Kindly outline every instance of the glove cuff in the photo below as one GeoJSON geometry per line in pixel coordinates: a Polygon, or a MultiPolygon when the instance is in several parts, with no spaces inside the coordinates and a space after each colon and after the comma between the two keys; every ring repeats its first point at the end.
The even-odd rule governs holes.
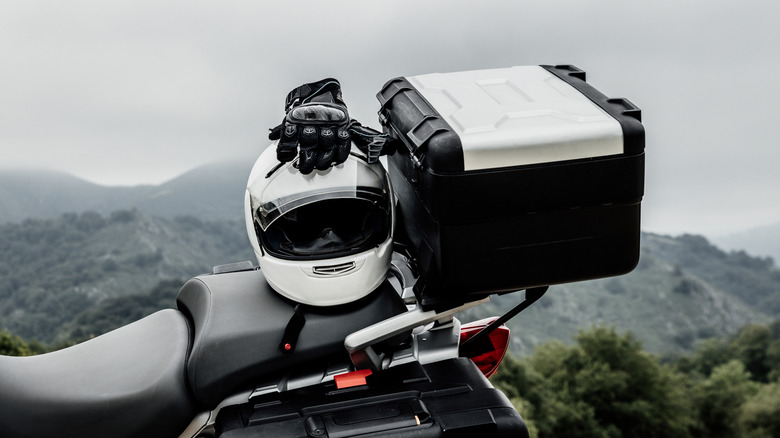
{"type": "Polygon", "coordinates": [[[339,81],[334,78],[327,78],[318,81],[302,85],[289,92],[285,101],[285,112],[287,112],[292,108],[311,101],[335,103],[345,106],[343,100],[339,81]]]}

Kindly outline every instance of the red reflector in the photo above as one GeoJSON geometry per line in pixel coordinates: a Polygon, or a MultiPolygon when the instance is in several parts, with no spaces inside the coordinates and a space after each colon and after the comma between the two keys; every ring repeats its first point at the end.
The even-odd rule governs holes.
{"type": "MultiPolygon", "coordinates": [[[[469,357],[486,377],[490,377],[495,374],[508,348],[510,333],[509,328],[502,324],[486,337],[482,340],[478,341],[480,345],[475,346],[477,353],[470,356],[469,357]]],[[[460,342],[461,346],[467,339],[471,338],[498,318],[492,317],[469,323],[461,326],[460,342]]],[[[474,347],[469,350],[475,351],[474,347]]]]}
{"type": "Polygon", "coordinates": [[[363,370],[358,370],[351,372],[334,376],[334,380],[338,389],[341,389],[358,386],[365,385],[367,384],[366,377],[372,374],[372,370],[365,369],[363,370]]]}

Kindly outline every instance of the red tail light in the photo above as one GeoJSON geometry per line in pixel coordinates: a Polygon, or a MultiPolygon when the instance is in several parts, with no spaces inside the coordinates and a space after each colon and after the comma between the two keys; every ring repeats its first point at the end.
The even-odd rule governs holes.
{"type": "MultiPolygon", "coordinates": [[[[495,374],[508,348],[510,333],[509,328],[502,324],[486,337],[474,344],[469,345],[467,351],[461,348],[460,355],[463,357],[469,357],[477,366],[484,375],[488,378],[495,374]]],[[[467,340],[475,335],[498,318],[492,317],[462,325],[461,327],[460,340],[461,346],[467,340]]]]}

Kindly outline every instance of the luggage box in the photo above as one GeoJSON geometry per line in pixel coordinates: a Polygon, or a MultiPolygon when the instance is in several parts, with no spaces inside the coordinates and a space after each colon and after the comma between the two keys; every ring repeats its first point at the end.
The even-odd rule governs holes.
{"type": "Polygon", "coordinates": [[[218,438],[281,437],[311,437],[330,438],[360,436],[383,437],[497,437],[528,438],[528,432],[524,422],[503,393],[493,388],[470,359],[456,358],[425,365],[414,362],[369,375],[362,384],[340,389],[332,382],[283,393],[268,394],[251,400],[246,404],[222,409],[218,415],[215,425],[218,438]]]}
{"type": "Polygon", "coordinates": [[[377,96],[381,104],[380,119],[386,133],[400,140],[397,152],[388,159],[391,180],[398,197],[402,228],[420,264],[421,280],[414,289],[425,307],[446,301],[462,301],[470,297],[624,274],[636,267],[639,255],[640,205],[644,188],[644,132],[639,109],[625,99],[609,99],[585,82],[585,72],[572,66],[531,66],[396,78],[388,82],[377,96]]]}

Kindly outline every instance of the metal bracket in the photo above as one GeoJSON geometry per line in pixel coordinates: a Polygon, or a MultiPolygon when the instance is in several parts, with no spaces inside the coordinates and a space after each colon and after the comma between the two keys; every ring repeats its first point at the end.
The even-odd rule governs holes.
{"type": "Polygon", "coordinates": [[[358,369],[367,368],[374,370],[381,369],[381,358],[374,352],[372,345],[423,325],[440,320],[449,321],[453,315],[470,308],[487,302],[491,299],[487,297],[480,300],[467,303],[455,308],[439,311],[431,310],[425,311],[419,306],[413,309],[370,326],[348,335],[345,339],[344,343],[353,363],[358,369]]]}

